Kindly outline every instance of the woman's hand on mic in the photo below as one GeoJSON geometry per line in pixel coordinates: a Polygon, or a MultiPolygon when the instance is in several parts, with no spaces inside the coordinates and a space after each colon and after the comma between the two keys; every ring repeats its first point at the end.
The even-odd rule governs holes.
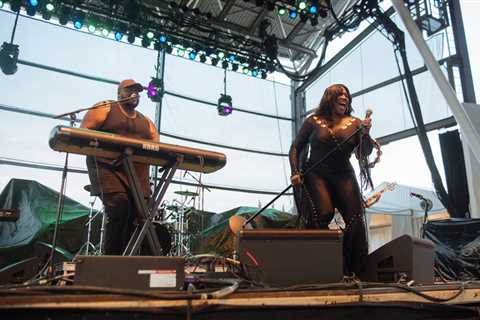
{"type": "Polygon", "coordinates": [[[368,117],[363,120],[362,121],[362,125],[364,129],[364,131],[363,129],[364,134],[369,134],[370,129],[372,125],[372,119],[368,117]]]}
{"type": "Polygon", "coordinates": [[[296,186],[297,185],[301,184],[303,179],[302,178],[301,174],[295,174],[291,176],[291,181],[292,185],[296,186]]]}

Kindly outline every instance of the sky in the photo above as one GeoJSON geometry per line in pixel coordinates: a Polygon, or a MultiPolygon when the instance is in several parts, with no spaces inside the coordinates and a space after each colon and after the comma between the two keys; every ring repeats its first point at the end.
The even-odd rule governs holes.
{"type": "MultiPolygon", "coordinates": [[[[122,44],[20,17],[15,43],[20,45],[20,58],[26,60],[114,80],[132,77],[143,83],[148,82],[156,62],[155,51],[122,44]]],[[[292,138],[289,122],[253,116],[238,111],[226,118],[219,117],[211,107],[169,96],[165,96],[161,130],[182,136],[271,152],[286,153],[292,138]]],[[[13,76],[0,75],[0,104],[15,106],[56,114],[91,105],[100,100],[115,98],[115,86],[99,83],[19,65],[19,71],[13,76]]],[[[288,185],[289,168],[287,158],[260,155],[189,143],[181,140],[162,137],[162,142],[180,144],[226,152],[229,164],[217,173],[201,176],[203,182],[255,189],[278,191],[288,185]]],[[[64,156],[47,148],[48,134],[53,126],[67,123],[1,111],[0,135],[2,146],[0,157],[63,165],[64,156]]],[[[432,190],[431,179],[416,136],[383,146],[382,160],[373,171],[375,185],[388,181],[432,190]]],[[[167,55],[166,84],[168,90],[214,102],[222,91],[223,70],[167,55]]],[[[227,87],[237,105],[249,110],[286,116],[290,115],[288,86],[228,72],[227,87]]],[[[374,113],[373,135],[379,136],[395,128],[390,125],[393,110],[401,110],[402,104],[398,88],[393,88],[396,94],[382,97],[367,96],[353,102],[357,107],[357,116],[362,117],[364,110],[373,105],[374,113]]],[[[463,0],[461,3],[476,91],[480,92],[480,65],[476,57],[480,56],[480,44],[474,33],[479,27],[480,0],[463,0]]],[[[273,196],[262,196],[224,191],[205,191],[204,209],[219,212],[241,205],[256,206],[267,203],[273,196]]],[[[61,173],[0,165],[0,190],[12,177],[36,180],[59,191],[61,173]]],[[[85,175],[69,174],[67,186],[67,195],[85,204],[90,200],[83,188],[89,182],[85,175]]],[[[324,82],[336,80],[353,81],[351,75],[340,72],[327,77],[306,95],[309,102],[307,109],[315,106],[324,88],[324,82]]],[[[0,12],[0,41],[8,41],[13,23],[13,15],[0,12]]],[[[443,176],[438,136],[439,130],[428,134],[437,164],[443,176]]],[[[422,84],[428,86],[421,90],[432,93],[423,99],[435,107],[440,96],[427,78],[422,84]]],[[[191,188],[172,186],[166,196],[166,201],[189,201],[172,192],[191,188]]],[[[144,97],[139,110],[153,118],[155,106],[144,97]]],[[[283,197],[274,204],[276,208],[290,210],[293,203],[289,197],[283,197]]],[[[377,60],[383,58],[372,53],[365,46],[361,55],[362,61],[377,60]]],[[[84,169],[83,157],[72,155],[69,165],[84,169]]],[[[366,72],[361,84],[366,85],[373,73],[366,72]]],[[[441,113],[431,112],[432,116],[440,116],[449,112],[442,106],[441,113]]],[[[188,179],[183,172],[177,175],[177,179],[188,179]]],[[[353,36],[347,35],[340,40],[347,41],[353,36]]],[[[285,78],[276,76],[283,83],[285,78]]],[[[201,202],[196,198],[196,206],[201,202]]]]}

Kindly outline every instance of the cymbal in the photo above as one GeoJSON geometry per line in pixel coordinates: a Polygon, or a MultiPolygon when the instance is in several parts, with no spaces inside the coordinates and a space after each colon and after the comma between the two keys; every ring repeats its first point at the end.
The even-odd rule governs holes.
{"type": "Polygon", "coordinates": [[[175,205],[169,205],[164,208],[168,209],[166,210],[177,211],[179,210],[179,206],[175,205]]]}
{"type": "Polygon", "coordinates": [[[198,193],[189,191],[175,191],[174,193],[179,195],[186,196],[190,196],[195,197],[199,195],[198,193]]]}
{"type": "Polygon", "coordinates": [[[92,186],[90,185],[85,185],[84,188],[85,191],[90,192],[92,191],[92,186]]]}

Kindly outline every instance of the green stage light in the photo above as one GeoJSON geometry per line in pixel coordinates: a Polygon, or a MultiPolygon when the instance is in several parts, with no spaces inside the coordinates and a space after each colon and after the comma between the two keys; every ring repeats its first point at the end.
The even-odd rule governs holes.
{"type": "Polygon", "coordinates": [[[4,2],[2,1],[0,1],[0,8],[3,8],[4,4],[4,2]]]}
{"type": "Polygon", "coordinates": [[[96,27],[94,23],[91,22],[89,23],[87,28],[90,33],[94,33],[96,31],[96,27]]]}
{"type": "Polygon", "coordinates": [[[104,37],[108,37],[109,33],[110,35],[110,30],[106,27],[104,27],[101,32],[104,37]]]}
{"type": "Polygon", "coordinates": [[[287,11],[286,8],[280,7],[279,7],[277,12],[279,16],[283,16],[285,15],[287,11]]]}
{"type": "Polygon", "coordinates": [[[177,48],[177,55],[183,57],[185,54],[185,49],[181,48],[177,48]]]}
{"type": "Polygon", "coordinates": [[[155,35],[152,31],[148,31],[146,34],[146,37],[151,40],[152,39],[153,39],[155,35]]]}
{"type": "Polygon", "coordinates": [[[248,74],[249,70],[249,68],[247,67],[243,67],[242,71],[244,74],[248,74]]]}
{"type": "Polygon", "coordinates": [[[298,8],[301,10],[303,10],[307,8],[307,3],[304,1],[300,1],[298,4],[298,8]]]}
{"type": "Polygon", "coordinates": [[[55,6],[52,2],[48,2],[47,4],[46,2],[45,9],[49,12],[51,12],[55,10],[55,6]]]}
{"type": "Polygon", "coordinates": [[[223,51],[219,51],[217,54],[217,55],[219,59],[223,59],[225,57],[225,53],[223,51]]]}

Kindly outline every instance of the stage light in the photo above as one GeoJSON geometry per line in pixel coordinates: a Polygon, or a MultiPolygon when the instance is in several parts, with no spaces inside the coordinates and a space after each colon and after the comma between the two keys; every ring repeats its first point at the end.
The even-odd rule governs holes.
{"type": "Polygon", "coordinates": [[[137,28],[133,27],[132,26],[128,32],[127,37],[127,41],[132,44],[133,43],[134,43],[136,38],[139,34],[139,32],[137,28]]]}
{"type": "Polygon", "coordinates": [[[267,74],[266,71],[261,71],[261,77],[262,79],[266,79],[267,78],[267,74]]]}
{"type": "Polygon", "coordinates": [[[236,72],[238,70],[239,66],[237,63],[232,63],[231,67],[232,71],[236,72]]]}
{"type": "Polygon", "coordinates": [[[29,0],[28,2],[30,6],[35,7],[39,6],[38,5],[38,0],[29,0]]]}
{"type": "Polygon", "coordinates": [[[4,4],[4,2],[0,0],[0,8],[3,8],[4,4]]]}
{"type": "Polygon", "coordinates": [[[143,47],[148,48],[150,46],[151,42],[151,40],[145,36],[142,39],[141,44],[143,47]]]}
{"type": "Polygon", "coordinates": [[[289,18],[292,19],[296,19],[296,18],[298,15],[298,13],[296,9],[290,9],[289,12],[289,18]]]}
{"type": "Polygon", "coordinates": [[[197,52],[194,50],[193,50],[189,52],[188,56],[190,60],[195,60],[196,56],[197,56],[197,52]]]}
{"type": "Polygon", "coordinates": [[[164,34],[160,34],[158,38],[159,42],[162,43],[166,43],[167,41],[167,36],[164,34]]]}
{"type": "Polygon", "coordinates": [[[120,41],[121,41],[123,37],[123,33],[119,31],[116,31],[114,34],[114,36],[115,40],[120,41]]]}
{"type": "Polygon", "coordinates": [[[150,31],[147,31],[146,36],[148,39],[152,40],[154,37],[155,36],[154,32],[150,31]]]}
{"type": "Polygon", "coordinates": [[[87,29],[90,33],[94,33],[96,30],[96,26],[94,22],[89,22],[87,28],[87,29]]]}
{"type": "Polygon", "coordinates": [[[298,4],[298,8],[301,10],[303,10],[307,8],[307,3],[304,1],[300,1],[298,4]]]}
{"type": "Polygon", "coordinates": [[[312,14],[316,14],[318,11],[318,9],[316,5],[311,5],[309,9],[309,13],[312,14]]]}
{"type": "Polygon", "coordinates": [[[71,8],[67,7],[63,6],[65,7],[61,7],[59,17],[59,23],[62,25],[66,25],[68,22],[70,18],[71,12],[71,8]]]}
{"type": "Polygon", "coordinates": [[[287,11],[286,8],[282,7],[279,7],[277,13],[279,16],[283,16],[285,15],[287,11]]]}
{"type": "MultiPolygon", "coordinates": [[[[28,4],[25,9],[26,9],[27,15],[31,16],[35,16],[37,10],[37,6],[33,6],[29,4],[28,4]]],[[[38,6],[38,3],[37,4],[38,6]]]]}
{"type": "Polygon", "coordinates": [[[212,58],[211,59],[211,63],[213,66],[217,66],[217,65],[219,61],[219,59],[214,57],[212,58]]]}
{"type": "Polygon", "coordinates": [[[83,26],[85,18],[85,13],[84,13],[80,11],[75,11],[73,14],[73,22],[74,28],[79,29],[81,29],[83,26]]]}
{"type": "Polygon", "coordinates": [[[252,70],[251,74],[253,77],[257,77],[258,73],[259,72],[255,69],[253,70],[252,70]]]}
{"type": "Polygon", "coordinates": [[[17,70],[17,66],[19,51],[19,46],[11,43],[4,42],[0,50],[0,67],[3,73],[7,75],[13,75],[17,70]]]}
{"type": "Polygon", "coordinates": [[[166,46],[165,50],[167,52],[165,53],[171,54],[173,50],[174,49],[170,46],[166,46]]]}
{"type": "Polygon", "coordinates": [[[205,63],[207,59],[205,55],[206,54],[201,54],[199,57],[199,59],[201,63],[205,63]]]}
{"type": "Polygon", "coordinates": [[[53,12],[55,9],[55,4],[54,6],[53,2],[47,2],[45,6],[46,11],[51,12],[53,12]]]}
{"type": "Polygon", "coordinates": [[[11,1],[10,2],[10,9],[15,12],[21,11],[20,10],[22,2],[21,0],[13,0],[11,1]]]}
{"type": "Polygon", "coordinates": [[[210,47],[207,47],[205,50],[205,54],[208,56],[210,56],[214,53],[214,49],[210,47]]]}
{"type": "Polygon", "coordinates": [[[108,37],[110,33],[110,31],[109,27],[103,27],[101,32],[104,37],[108,37]]]}
{"type": "Polygon", "coordinates": [[[300,14],[300,18],[301,22],[306,22],[308,19],[307,13],[305,11],[301,11],[300,14]]]}
{"type": "Polygon", "coordinates": [[[177,56],[183,57],[185,54],[185,49],[181,48],[177,48],[177,56]]]}
{"type": "Polygon", "coordinates": [[[222,51],[218,51],[217,55],[219,59],[223,59],[225,57],[225,53],[222,51]]]}
{"type": "Polygon", "coordinates": [[[320,9],[319,12],[319,16],[322,18],[327,18],[328,14],[328,10],[323,8],[324,9],[320,9]]]}
{"type": "Polygon", "coordinates": [[[229,64],[225,59],[223,62],[222,60],[222,68],[226,70],[228,68],[229,64]]]}
{"type": "Polygon", "coordinates": [[[312,16],[310,19],[312,27],[313,26],[317,26],[318,24],[318,17],[316,16],[312,16]]]}
{"type": "Polygon", "coordinates": [[[160,79],[152,77],[152,79],[148,85],[147,90],[147,96],[154,102],[159,102],[162,100],[163,94],[163,81],[160,79]]]}
{"type": "Polygon", "coordinates": [[[232,62],[236,61],[236,55],[234,54],[230,54],[228,55],[228,59],[231,63],[232,62]]]}
{"type": "Polygon", "coordinates": [[[243,67],[242,72],[244,74],[248,74],[249,70],[249,68],[247,67],[243,67]]]}
{"type": "Polygon", "coordinates": [[[233,110],[232,104],[232,100],[231,96],[225,94],[221,94],[219,99],[218,100],[217,106],[218,114],[222,116],[227,116],[231,114],[233,110]]]}

